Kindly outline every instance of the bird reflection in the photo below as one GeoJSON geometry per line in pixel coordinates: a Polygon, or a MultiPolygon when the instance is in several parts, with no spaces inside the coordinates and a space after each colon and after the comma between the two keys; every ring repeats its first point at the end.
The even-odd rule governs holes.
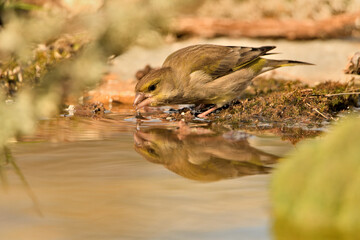
{"type": "Polygon", "coordinates": [[[276,163],[278,157],[254,148],[249,143],[246,136],[236,139],[224,137],[224,134],[218,134],[204,128],[198,128],[185,131],[177,130],[173,130],[157,128],[151,128],[143,130],[139,130],[134,133],[135,150],[147,160],[153,163],[161,164],[171,171],[186,178],[201,181],[215,181],[223,179],[235,178],[248,175],[261,174],[269,173],[272,164],[276,163]]]}

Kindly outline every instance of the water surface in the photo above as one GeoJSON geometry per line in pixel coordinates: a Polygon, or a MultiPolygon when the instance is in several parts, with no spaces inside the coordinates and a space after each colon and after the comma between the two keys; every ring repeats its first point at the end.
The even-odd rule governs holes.
{"type": "Polygon", "coordinates": [[[293,148],[292,144],[285,142],[274,136],[256,136],[240,131],[215,132],[204,124],[191,125],[179,128],[176,122],[144,121],[139,127],[133,119],[134,113],[128,109],[113,114],[109,114],[106,119],[80,119],[61,118],[41,121],[35,135],[19,138],[17,142],[10,145],[13,159],[0,165],[1,182],[0,193],[0,239],[271,239],[270,206],[268,196],[269,174],[280,156],[293,148]]]}

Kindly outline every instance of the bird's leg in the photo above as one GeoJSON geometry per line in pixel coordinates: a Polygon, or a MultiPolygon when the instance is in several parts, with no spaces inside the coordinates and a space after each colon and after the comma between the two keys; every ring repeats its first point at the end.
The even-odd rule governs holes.
{"type": "Polygon", "coordinates": [[[197,117],[202,118],[206,118],[208,114],[216,110],[217,109],[219,108],[216,106],[215,106],[202,113],[197,116],[197,117]]]}
{"type": "Polygon", "coordinates": [[[178,123],[177,136],[179,140],[184,140],[186,136],[190,134],[191,132],[191,128],[187,125],[185,121],[180,120],[178,123]]]}
{"type": "Polygon", "coordinates": [[[195,109],[196,111],[200,110],[205,107],[206,107],[206,104],[200,104],[196,106],[195,109]]]}

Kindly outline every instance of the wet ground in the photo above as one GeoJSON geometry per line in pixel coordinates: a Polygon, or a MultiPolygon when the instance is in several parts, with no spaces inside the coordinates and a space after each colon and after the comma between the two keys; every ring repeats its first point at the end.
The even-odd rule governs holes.
{"type": "Polygon", "coordinates": [[[252,133],[241,131],[223,130],[209,128],[207,122],[180,126],[178,122],[162,122],[156,119],[137,122],[132,109],[125,107],[106,115],[106,119],[80,118],[63,117],[41,121],[38,129],[33,136],[25,136],[10,145],[13,158],[0,164],[0,213],[0,239],[261,239],[272,239],[272,233],[268,189],[272,168],[276,166],[278,159],[294,149],[294,145],[270,133],[252,133]]]}

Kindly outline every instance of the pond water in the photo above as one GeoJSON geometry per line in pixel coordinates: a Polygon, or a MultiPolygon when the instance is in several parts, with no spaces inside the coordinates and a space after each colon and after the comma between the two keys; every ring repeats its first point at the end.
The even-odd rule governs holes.
{"type": "Polygon", "coordinates": [[[268,186],[271,178],[270,173],[278,158],[290,151],[294,146],[278,137],[269,135],[264,136],[229,130],[217,132],[207,127],[206,123],[184,126],[174,122],[164,123],[157,120],[143,121],[140,125],[135,122],[133,110],[126,108],[107,115],[106,119],[82,119],[60,118],[41,121],[35,135],[25,136],[10,145],[12,157],[9,161],[0,163],[0,239],[167,239],[272,239],[268,186]]]}

